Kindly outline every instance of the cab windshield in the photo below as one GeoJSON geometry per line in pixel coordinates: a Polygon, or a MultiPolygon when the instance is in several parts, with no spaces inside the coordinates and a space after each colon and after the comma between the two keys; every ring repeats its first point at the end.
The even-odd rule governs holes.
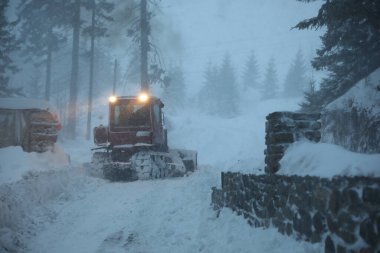
{"type": "Polygon", "coordinates": [[[117,104],[111,107],[111,122],[114,127],[133,127],[150,126],[150,115],[149,104],[141,104],[134,100],[129,100],[125,101],[121,101],[117,104]]]}

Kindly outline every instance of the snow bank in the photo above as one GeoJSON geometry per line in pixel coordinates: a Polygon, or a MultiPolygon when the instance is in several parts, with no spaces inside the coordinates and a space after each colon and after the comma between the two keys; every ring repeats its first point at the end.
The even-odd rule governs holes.
{"type": "Polygon", "coordinates": [[[331,178],[338,175],[347,176],[371,176],[380,177],[380,154],[371,155],[356,153],[348,151],[337,145],[323,143],[299,142],[291,145],[286,151],[284,156],[280,162],[281,168],[278,172],[278,174],[291,175],[298,175],[303,176],[307,175],[314,176],[318,176],[327,178],[331,178]]]}
{"type": "Polygon", "coordinates": [[[16,182],[1,184],[0,189],[0,252],[25,252],[25,241],[48,222],[53,220],[57,216],[57,212],[45,207],[50,201],[58,202],[60,207],[68,201],[73,201],[80,198],[89,188],[89,182],[95,181],[83,176],[82,170],[72,168],[68,169],[41,171],[30,171],[26,174],[24,174],[23,179],[16,182]]]}
{"type": "Polygon", "coordinates": [[[360,81],[343,95],[328,105],[324,110],[322,114],[322,141],[339,145],[351,151],[365,153],[380,153],[380,68],[368,76],[360,81]]]}
{"type": "Polygon", "coordinates": [[[29,171],[44,171],[54,169],[59,169],[65,166],[69,165],[69,161],[68,157],[58,145],[54,145],[54,152],[36,153],[35,152],[31,153],[23,152],[22,148],[17,146],[12,147],[0,148],[0,184],[14,182],[19,180],[29,171]]]}
{"type": "Polygon", "coordinates": [[[88,182],[95,181],[84,176],[84,170],[77,167],[70,167],[68,157],[57,144],[53,152],[37,153],[27,153],[22,151],[21,147],[9,147],[0,149],[0,252],[24,252],[24,240],[40,226],[53,218],[57,215],[49,209],[45,207],[46,203],[52,201],[65,201],[75,199],[81,196],[82,192],[88,189],[88,182]]]}
{"type": "Polygon", "coordinates": [[[352,107],[359,109],[364,109],[373,114],[373,115],[380,114],[380,89],[379,91],[380,83],[380,68],[371,73],[368,77],[361,80],[354,86],[343,95],[328,105],[326,108],[327,111],[336,110],[346,110],[350,111],[352,107]]]}
{"type": "Polygon", "coordinates": [[[78,138],[75,140],[70,140],[66,139],[57,141],[64,151],[69,155],[72,167],[73,166],[80,166],[84,163],[88,163],[91,162],[92,153],[91,148],[95,148],[96,147],[92,139],[90,140],[86,140],[83,138],[78,138]]]}
{"type": "Polygon", "coordinates": [[[25,236],[35,229],[30,228],[46,222],[46,218],[54,214],[44,207],[45,203],[50,200],[63,199],[67,199],[69,192],[75,191],[80,184],[76,175],[79,172],[68,168],[69,162],[69,158],[56,143],[52,152],[38,153],[28,153],[23,151],[20,146],[0,148],[0,252],[23,252],[25,236]],[[39,210],[37,215],[33,215],[36,210],[39,210]]]}

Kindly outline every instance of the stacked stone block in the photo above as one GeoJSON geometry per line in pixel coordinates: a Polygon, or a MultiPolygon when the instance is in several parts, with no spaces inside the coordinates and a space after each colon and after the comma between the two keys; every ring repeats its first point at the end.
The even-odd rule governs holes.
{"type": "Polygon", "coordinates": [[[298,140],[307,139],[314,142],[319,142],[321,138],[320,127],[321,129],[320,114],[312,114],[288,112],[273,112],[266,117],[266,133],[265,142],[267,146],[266,150],[264,151],[265,155],[265,161],[266,165],[265,169],[266,173],[272,174],[277,172],[280,168],[279,162],[282,158],[286,150],[290,144],[298,140]]]}
{"type": "Polygon", "coordinates": [[[225,207],[231,208],[239,215],[243,215],[250,225],[257,227],[266,227],[273,226],[277,228],[280,233],[313,243],[322,242],[326,253],[345,252],[379,252],[380,248],[380,178],[358,177],[338,177],[331,179],[307,176],[307,177],[274,175],[250,175],[230,172],[222,174],[222,189],[213,188],[212,195],[212,202],[215,210],[225,207]]]}

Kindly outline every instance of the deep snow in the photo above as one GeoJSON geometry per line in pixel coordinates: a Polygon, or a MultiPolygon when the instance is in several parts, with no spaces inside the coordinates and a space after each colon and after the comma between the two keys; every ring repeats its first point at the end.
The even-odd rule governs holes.
{"type": "Polygon", "coordinates": [[[380,154],[360,154],[349,151],[339,146],[331,144],[323,143],[299,142],[301,143],[295,143],[289,147],[281,161],[280,160],[281,168],[278,174],[291,175],[299,175],[303,176],[307,175],[331,178],[338,175],[351,176],[371,176],[380,177],[380,172],[379,168],[380,162],[380,154]]]}
{"type": "Polygon", "coordinates": [[[380,114],[380,97],[379,93],[380,85],[380,68],[378,68],[365,78],[364,78],[346,92],[345,94],[329,104],[326,108],[326,110],[351,110],[352,106],[360,110],[366,110],[370,114],[375,116],[380,114]]]}
{"type": "MultiPolygon", "coordinates": [[[[250,107],[242,108],[240,116],[229,119],[206,115],[194,110],[179,111],[168,116],[170,146],[198,150],[200,166],[199,170],[187,177],[150,181],[141,181],[129,183],[114,183],[89,175],[86,164],[90,161],[92,143],[84,140],[67,141],[61,138],[55,153],[38,154],[34,153],[26,154],[16,147],[0,148],[0,252],[10,248],[17,252],[206,252],[321,252],[324,245],[301,242],[277,233],[276,229],[262,229],[252,228],[241,218],[226,209],[222,210],[218,219],[211,207],[211,186],[220,186],[220,172],[224,170],[240,171],[252,173],[263,173],[264,155],[265,116],[270,112],[277,110],[296,110],[299,100],[270,100],[262,102],[250,103],[250,107]],[[62,150],[70,155],[71,165],[67,165],[66,157],[62,150]]],[[[380,164],[379,155],[368,156],[349,152],[336,146],[327,144],[297,143],[290,148],[283,159],[284,173],[310,174],[328,177],[339,174],[365,174],[378,175],[375,165],[380,164]]]]}

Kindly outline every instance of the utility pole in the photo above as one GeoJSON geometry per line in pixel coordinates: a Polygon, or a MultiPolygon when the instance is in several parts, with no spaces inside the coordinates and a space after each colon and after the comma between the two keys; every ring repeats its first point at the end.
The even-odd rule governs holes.
{"type": "Polygon", "coordinates": [[[95,0],[90,1],[92,5],[92,9],[91,30],[91,38],[90,59],[90,69],[89,84],[88,105],[87,126],[86,135],[86,139],[89,140],[91,136],[91,129],[92,109],[93,88],[94,64],[94,51],[95,31],[95,13],[96,7],[95,0]]]}
{"type": "Polygon", "coordinates": [[[113,84],[113,89],[112,94],[114,95],[116,94],[116,90],[117,74],[117,65],[118,67],[117,59],[115,59],[114,65],[114,69],[113,84]]]}
{"type": "Polygon", "coordinates": [[[141,68],[140,72],[141,76],[140,78],[141,82],[141,90],[147,92],[149,91],[148,65],[149,37],[148,39],[149,32],[149,24],[147,14],[147,0],[141,0],[140,7],[140,25],[141,39],[140,43],[141,57],[141,68]]]}
{"type": "Polygon", "coordinates": [[[49,101],[50,100],[51,86],[51,71],[52,53],[52,43],[51,39],[52,35],[52,28],[50,28],[49,35],[49,40],[47,48],[47,53],[46,68],[46,72],[45,91],[45,100],[49,101]]]}

